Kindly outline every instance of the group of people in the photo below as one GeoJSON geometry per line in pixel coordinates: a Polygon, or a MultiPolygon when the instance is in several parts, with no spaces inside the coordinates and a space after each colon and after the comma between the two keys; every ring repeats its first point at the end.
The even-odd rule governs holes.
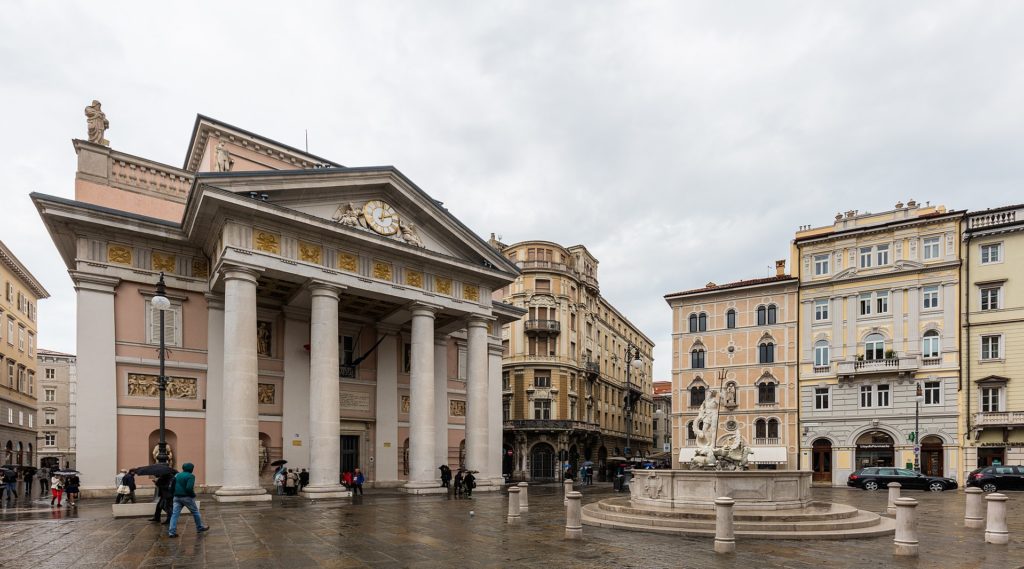
{"type": "Polygon", "coordinates": [[[302,488],[309,484],[309,472],[304,468],[300,470],[294,469],[288,469],[282,464],[274,473],[273,480],[277,495],[283,495],[294,496],[301,492],[302,488]]]}
{"type": "MultiPolygon", "coordinates": [[[[67,493],[69,507],[77,502],[77,495],[78,481],[77,476],[53,473],[47,468],[37,468],[26,466],[18,466],[13,468],[3,468],[0,472],[0,506],[5,507],[13,506],[19,498],[26,500],[33,500],[52,493],[53,488],[60,485],[61,499],[67,493]],[[35,489],[35,480],[39,481],[38,495],[35,489]]],[[[62,505],[64,500],[55,498],[54,505],[62,505]]]]}
{"type": "Polygon", "coordinates": [[[66,507],[72,507],[76,506],[80,496],[80,480],[77,474],[63,475],[53,474],[50,479],[49,484],[51,496],[51,507],[61,507],[63,499],[67,499],[66,507]]]}
{"type": "Polygon", "coordinates": [[[353,492],[353,495],[363,495],[363,485],[365,481],[365,477],[359,468],[355,468],[354,471],[346,471],[342,473],[342,484],[353,492]]]}
{"type": "MultiPolygon", "coordinates": [[[[580,485],[589,486],[593,485],[593,464],[585,464],[578,471],[580,485]]],[[[577,472],[572,465],[567,465],[564,471],[563,478],[566,479],[575,480],[577,476],[577,472]]]]}
{"type": "Polygon", "coordinates": [[[453,477],[452,471],[450,467],[446,465],[442,465],[438,468],[441,472],[441,485],[449,490],[449,493],[453,493],[457,496],[462,496],[471,497],[473,489],[476,487],[474,472],[460,467],[453,477]]]}

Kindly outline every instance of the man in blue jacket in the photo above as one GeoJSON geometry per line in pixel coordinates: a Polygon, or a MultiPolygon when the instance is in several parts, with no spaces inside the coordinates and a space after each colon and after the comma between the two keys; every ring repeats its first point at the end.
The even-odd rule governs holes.
{"type": "Polygon", "coordinates": [[[179,516],[183,507],[188,508],[194,518],[198,533],[208,531],[209,527],[203,525],[199,510],[195,503],[195,495],[194,491],[195,477],[192,473],[194,469],[193,463],[186,463],[182,465],[183,471],[174,476],[173,507],[168,530],[168,537],[173,538],[177,537],[176,529],[179,516]]]}

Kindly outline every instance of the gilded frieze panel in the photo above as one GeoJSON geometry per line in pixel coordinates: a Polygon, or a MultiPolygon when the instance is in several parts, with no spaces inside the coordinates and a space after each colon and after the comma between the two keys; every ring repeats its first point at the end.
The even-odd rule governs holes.
{"type": "Polygon", "coordinates": [[[317,264],[322,264],[322,249],[320,245],[299,241],[299,257],[301,261],[317,264]]]}
{"type": "Polygon", "coordinates": [[[390,281],[393,280],[393,274],[392,265],[389,263],[381,261],[374,261],[373,268],[373,277],[377,279],[390,281]]]}
{"type": "Polygon", "coordinates": [[[405,281],[407,285],[414,287],[421,288],[423,287],[423,273],[415,270],[407,269],[406,272],[406,277],[405,281]]]}
{"type": "Polygon", "coordinates": [[[451,279],[442,277],[436,277],[434,280],[436,292],[446,295],[451,296],[452,292],[452,283],[451,279]]]}
{"type": "Polygon", "coordinates": [[[271,405],[275,404],[276,398],[276,387],[274,384],[266,383],[258,383],[258,403],[262,405],[271,405]]]}
{"type": "MultiPolygon", "coordinates": [[[[128,374],[128,395],[142,397],[159,397],[159,376],[148,374],[128,374]]],[[[198,387],[198,378],[178,377],[167,377],[165,397],[175,399],[197,399],[198,387]]]]}
{"type": "Polygon", "coordinates": [[[277,255],[279,255],[281,250],[281,240],[279,235],[266,231],[256,230],[253,237],[255,250],[261,251],[277,255]]]}
{"type": "Polygon", "coordinates": [[[155,271],[159,271],[169,273],[175,272],[176,268],[176,255],[153,251],[151,259],[151,268],[155,271]]]}
{"type": "Polygon", "coordinates": [[[132,265],[132,249],[126,246],[113,244],[107,246],[107,262],[127,265],[132,265]]]}
{"type": "Polygon", "coordinates": [[[479,289],[476,285],[463,284],[463,298],[475,302],[479,302],[479,289]]]}
{"type": "Polygon", "coordinates": [[[337,264],[340,269],[351,272],[358,272],[358,258],[355,254],[347,252],[339,252],[337,264]]]}

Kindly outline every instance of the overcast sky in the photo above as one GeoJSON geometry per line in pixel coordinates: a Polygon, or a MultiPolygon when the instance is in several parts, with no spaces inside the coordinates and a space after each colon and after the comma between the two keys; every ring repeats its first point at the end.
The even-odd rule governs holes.
{"type": "Polygon", "coordinates": [[[535,238],[586,246],[598,257],[602,293],[656,342],[655,379],[670,379],[670,315],[663,294],[705,284],[767,275],[775,259],[788,258],[790,240],[799,224],[826,225],[840,209],[879,211],[910,198],[970,210],[1024,201],[1022,146],[1024,130],[1024,2],[637,2],[239,2],[150,3],[46,2],[5,2],[0,24],[0,97],[4,111],[0,141],[0,236],[53,295],[40,304],[40,347],[74,352],[74,292],[65,268],[27,195],[32,191],[73,198],[75,156],[70,140],[87,137],[83,107],[99,98],[111,124],[107,137],[115,149],[180,167],[197,112],[302,148],[308,128],[310,151],[350,166],[395,165],[484,238],[495,231],[508,243],[535,238]]]}

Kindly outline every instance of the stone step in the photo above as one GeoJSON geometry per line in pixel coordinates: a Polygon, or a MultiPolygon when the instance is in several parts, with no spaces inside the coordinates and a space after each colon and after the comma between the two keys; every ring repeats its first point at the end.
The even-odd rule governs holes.
{"type": "MultiPolygon", "coordinates": [[[[758,522],[795,522],[815,520],[835,520],[854,517],[858,515],[859,510],[852,506],[819,502],[813,502],[811,507],[803,509],[758,511],[738,510],[734,512],[734,519],[737,523],[741,521],[758,522]]],[[[714,510],[692,510],[673,508],[649,507],[635,508],[628,498],[612,498],[599,501],[598,505],[602,510],[670,519],[683,519],[714,520],[715,516],[714,510]]]]}
{"type": "MultiPolygon", "coordinates": [[[[772,521],[735,521],[734,525],[737,531],[760,532],[831,531],[862,528],[877,525],[880,516],[869,512],[856,511],[854,516],[828,520],[772,521]]],[[[644,515],[640,513],[621,513],[595,508],[592,503],[583,509],[592,518],[641,526],[641,525],[714,531],[715,522],[714,517],[697,519],[693,518],[670,518],[644,515]]]]}

